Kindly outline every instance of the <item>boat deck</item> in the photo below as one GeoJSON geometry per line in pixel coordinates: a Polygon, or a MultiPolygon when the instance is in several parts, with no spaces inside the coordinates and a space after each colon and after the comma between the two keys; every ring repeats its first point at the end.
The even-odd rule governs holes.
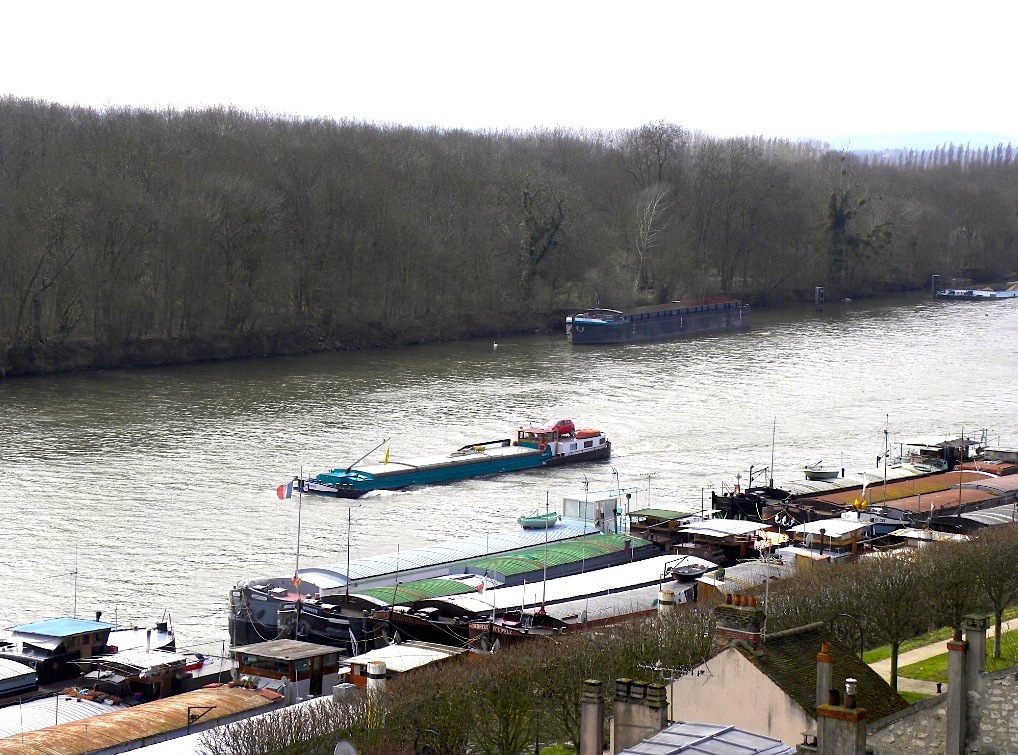
{"type": "Polygon", "coordinates": [[[450,453],[411,458],[403,461],[392,459],[387,463],[382,463],[360,466],[353,470],[376,478],[416,470],[475,464],[485,460],[498,460],[521,457],[539,456],[541,451],[532,447],[508,445],[510,446],[479,447],[483,450],[469,450],[465,452],[458,451],[450,453]]]}
{"type": "Polygon", "coordinates": [[[481,613],[487,610],[503,611],[524,606],[533,606],[582,599],[589,596],[649,586],[672,585],[674,581],[667,570],[679,559],[674,555],[664,555],[613,567],[607,567],[588,572],[546,580],[537,580],[520,585],[498,588],[482,592],[447,597],[440,599],[481,613]]]}
{"type": "MultiPolygon", "coordinates": [[[[540,530],[525,530],[518,528],[508,531],[483,534],[423,547],[356,559],[349,564],[350,583],[365,586],[388,584],[399,574],[405,580],[427,576],[421,573],[431,570],[431,574],[446,573],[453,564],[469,560],[575,538],[600,532],[591,522],[564,519],[554,527],[540,530]]],[[[299,569],[301,578],[314,585],[324,594],[345,590],[347,563],[332,564],[299,569]]],[[[264,580],[273,586],[292,590],[289,577],[264,580]]]]}

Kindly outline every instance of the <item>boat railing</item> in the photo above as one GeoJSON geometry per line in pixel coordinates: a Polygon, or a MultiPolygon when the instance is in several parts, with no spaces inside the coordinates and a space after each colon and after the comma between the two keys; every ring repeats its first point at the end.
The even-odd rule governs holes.
{"type": "Polygon", "coordinates": [[[490,447],[509,447],[512,442],[510,438],[501,439],[465,445],[453,452],[451,455],[462,455],[472,453],[482,453],[490,447]]]}

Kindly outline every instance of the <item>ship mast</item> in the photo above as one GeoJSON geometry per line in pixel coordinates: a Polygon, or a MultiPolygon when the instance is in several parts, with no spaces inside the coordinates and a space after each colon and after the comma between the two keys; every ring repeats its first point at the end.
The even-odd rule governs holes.
{"type": "Polygon", "coordinates": [[[885,440],[885,445],[883,457],[883,499],[882,503],[886,506],[887,502],[887,458],[889,451],[889,430],[888,426],[889,420],[889,415],[885,415],[885,428],[884,432],[885,440]]]}

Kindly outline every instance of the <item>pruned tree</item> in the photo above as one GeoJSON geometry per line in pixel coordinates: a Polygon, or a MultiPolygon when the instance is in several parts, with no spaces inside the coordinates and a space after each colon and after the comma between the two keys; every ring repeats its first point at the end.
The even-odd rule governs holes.
{"type": "Polygon", "coordinates": [[[979,586],[971,576],[975,559],[967,543],[940,542],[927,545],[921,550],[921,557],[927,577],[923,584],[926,600],[932,606],[936,620],[954,628],[961,628],[963,617],[978,607],[982,596],[979,586]]]}
{"type": "Polygon", "coordinates": [[[905,552],[900,555],[869,559],[859,564],[855,571],[854,591],[858,599],[857,606],[862,623],[873,643],[882,642],[891,646],[891,687],[897,692],[898,676],[898,661],[901,643],[925,630],[931,620],[925,608],[928,599],[923,588],[927,580],[924,568],[925,564],[914,552],[905,552]]]}
{"type": "Polygon", "coordinates": [[[1001,658],[1001,630],[1003,610],[1013,603],[1018,596],[1018,526],[1013,523],[985,528],[965,547],[970,555],[970,574],[993,612],[994,618],[994,658],[1001,658]]]}

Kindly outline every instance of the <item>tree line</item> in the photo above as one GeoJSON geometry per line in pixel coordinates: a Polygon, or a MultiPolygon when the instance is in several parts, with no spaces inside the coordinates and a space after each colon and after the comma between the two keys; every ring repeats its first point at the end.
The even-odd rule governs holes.
{"type": "Polygon", "coordinates": [[[816,143],[756,138],[716,138],[665,122],[614,132],[571,130],[476,132],[258,115],[227,108],[182,111],[98,110],[6,97],[0,108],[0,374],[402,344],[560,326],[562,313],[597,303],[616,308],[725,293],[766,305],[812,298],[814,286],[825,285],[832,296],[924,288],[933,274],[995,280],[1018,271],[1015,162],[1011,146],[983,150],[951,146],[893,157],[861,156],[816,143]]]}
{"type": "MultiPolygon", "coordinates": [[[[384,692],[373,698],[358,696],[341,704],[328,700],[219,728],[204,733],[199,750],[204,755],[261,755],[265,753],[330,754],[340,739],[352,740],[360,752],[450,755],[472,752],[488,755],[518,755],[541,743],[578,743],[580,700],[584,680],[636,679],[663,684],[712,657],[714,644],[713,605],[686,607],[648,619],[552,638],[534,638],[492,654],[474,655],[425,668],[389,681],[384,692]]],[[[767,592],[767,633],[823,621],[833,626],[838,615],[852,617],[848,628],[863,634],[849,637],[839,630],[849,647],[892,645],[892,687],[897,688],[897,658],[901,642],[941,626],[960,627],[966,613],[990,611],[995,623],[994,657],[1001,656],[1000,629],[1002,612],[1018,599],[1018,525],[1003,525],[983,530],[969,542],[942,542],[916,550],[900,550],[842,565],[827,565],[745,591],[762,599],[767,592]]]]}

